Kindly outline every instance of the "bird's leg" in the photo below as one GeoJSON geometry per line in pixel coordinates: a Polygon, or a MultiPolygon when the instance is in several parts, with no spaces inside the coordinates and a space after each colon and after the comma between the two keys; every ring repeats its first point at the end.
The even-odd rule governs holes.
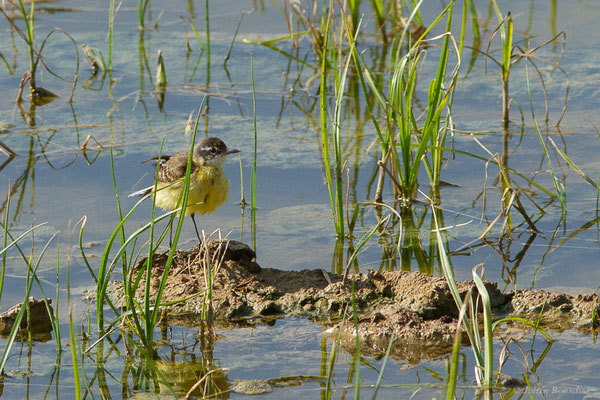
{"type": "Polygon", "coordinates": [[[190,214],[197,236],[199,244],[201,241],[198,229],[196,224],[195,219],[194,213],[193,213],[191,214],[190,214]]]}

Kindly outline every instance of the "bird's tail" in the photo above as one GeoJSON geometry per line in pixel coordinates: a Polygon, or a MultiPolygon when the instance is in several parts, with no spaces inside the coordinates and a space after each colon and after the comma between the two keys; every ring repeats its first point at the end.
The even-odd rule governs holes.
{"type": "Polygon", "coordinates": [[[153,186],[151,186],[146,188],[145,188],[132,193],[127,196],[129,197],[140,197],[145,196],[152,192],[153,186]]]}

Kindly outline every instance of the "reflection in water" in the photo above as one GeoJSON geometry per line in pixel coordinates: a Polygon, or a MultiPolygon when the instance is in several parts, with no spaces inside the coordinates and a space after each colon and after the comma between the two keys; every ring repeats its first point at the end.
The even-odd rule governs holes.
{"type": "Polygon", "coordinates": [[[221,398],[228,398],[229,386],[226,371],[215,362],[213,354],[216,341],[213,335],[200,333],[191,344],[181,344],[177,346],[169,344],[161,350],[161,354],[156,362],[156,368],[161,377],[161,387],[182,394],[197,396],[204,398],[210,397],[221,398]]]}
{"type": "Polygon", "coordinates": [[[93,376],[87,378],[93,392],[98,390],[104,399],[118,395],[110,391],[116,380],[121,390],[120,396],[128,398],[139,392],[152,392],[163,395],[188,396],[195,396],[199,398],[229,398],[229,386],[227,374],[214,358],[213,354],[216,338],[210,334],[193,334],[191,330],[186,332],[177,327],[178,332],[186,333],[180,338],[173,339],[173,328],[163,326],[161,332],[162,337],[154,354],[149,356],[137,340],[136,336],[123,330],[116,341],[109,337],[97,344],[94,353],[88,353],[87,356],[95,367],[93,376]],[[122,358],[123,346],[127,351],[128,356],[120,377],[114,375],[111,369],[112,357],[122,358]]]}
{"type": "Polygon", "coordinates": [[[10,185],[10,191],[7,197],[5,198],[0,207],[0,213],[4,213],[9,201],[14,204],[14,200],[10,200],[16,195],[17,199],[15,208],[13,205],[13,216],[10,223],[6,220],[7,227],[11,228],[13,224],[18,222],[21,214],[25,212],[24,207],[25,196],[28,184],[30,184],[31,196],[30,203],[30,207],[34,208],[34,193],[35,179],[34,166],[37,159],[35,152],[35,143],[34,136],[30,136],[29,141],[29,148],[27,162],[24,170],[10,185]]]}
{"type": "MultiPolygon", "coordinates": [[[[428,231],[429,235],[424,235],[423,225],[429,218],[432,224],[434,220],[429,215],[431,209],[428,205],[407,204],[403,202],[397,202],[396,207],[391,214],[391,221],[386,228],[381,230],[380,234],[379,243],[382,249],[382,253],[379,270],[395,270],[399,268],[405,271],[412,271],[414,262],[421,273],[433,274],[435,264],[438,259],[437,240],[432,226],[428,231]]],[[[443,212],[441,208],[434,208],[437,220],[443,223],[443,212]]],[[[381,206],[377,206],[378,216],[382,215],[381,206]]],[[[447,242],[441,245],[447,246],[447,242]]],[[[440,270],[438,261],[438,272],[440,270]]]]}
{"type": "Polygon", "coordinates": [[[17,154],[8,146],[1,141],[0,142],[0,152],[4,154],[6,156],[6,160],[1,163],[0,167],[0,171],[1,171],[14,159],[17,154]]]}
{"type": "MultiPolygon", "coordinates": [[[[227,371],[229,367],[240,369],[239,359],[230,359],[231,365],[225,365],[214,355],[221,336],[203,333],[204,328],[192,329],[163,326],[154,354],[148,355],[131,332],[124,330],[107,337],[82,354],[79,363],[83,373],[83,398],[131,398],[146,393],[163,398],[208,398],[229,399],[237,381],[230,380],[227,371]]],[[[263,381],[275,388],[289,388],[272,394],[281,398],[316,398],[320,392],[322,398],[344,398],[353,393],[358,372],[361,380],[377,375],[382,368],[381,355],[374,358],[363,356],[350,349],[345,353],[336,338],[316,337],[309,344],[321,356],[317,367],[318,375],[302,375],[273,377],[263,381]]],[[[10,385],[7,395],[19,392],[25,398],[42,398],[41,393],[50,398],[70,398],[73,394],[72,381],[73,365],[68,353],[59,352],[46,368],[35,363],[37,343],[24,341],[17,344],[16,360],[11,361],[19,367],[9,369],[0,379],[0,392],[6,391],[6,379],[10,385]]],[[[499,373],[522,371],[512,377],[529,382],[533,388],[544,383],[538,374],[553,345],[553,341],[524,350],[514,338],[505,341],[499,361],[499,373]]],[[[399,384],[393,381],[395,375],[387,376],[388,382],[380,388],[377,398],[402,397],[400,389],[417,392],[426,389],[443,392],[446,384],[444,374],[428,366],[409,366],[400,359],[389,358],[386,370],[397,364],[406,369],[406,375],[414,375],[410,384],[399,384]]],[[[469,348],[464,348],[459,355],[458,375],[458,398],[476,398],[484,392],[473,393],[473,385],[469,371],[469,348]]],[[[527,386],[497,386],[489,392],[491,398],[510,398],[528,393],[527,386]]],[[[373,386],[365,385],[361,387],[361,397],[369,397],[373,386]]],[[[510,337],[511,327],[504,324],[497,333],[510,337]]],[[[273,348],[274,356],[286,349],[273,348]]],[[[89,348],[90,344],[84,338],[82,348],[89,348]]],[[[408,353],[418,349],[405,345],[408,353]]],[[[450,361],[441,359],[433,365],[450,361]]],[[[253,369],[251,363],[242,369],[253,369]]],[[[264,357],[272,356],[266,350],[264,357]]],[[[299,373],[307,371],[300,366],[299,373]]]]}
{"type": "MultiPolygon", "coordinates": [[[[55,159],[52,155],[52,149],[60,145],[53,144],[53,140],[57,137],[57,133],[70,133],[71,127],[66,127],[63,131],[53,127],[39,128],[36,114],[38,106],[33,101],[29,103],[29,109],[25,110],[23,101],[17,103],[20,114],[28,129],[23,129],[24,136],[29,138],[28,145],[26,149],[27,159],[24,169],[15,179],[11,179],[11,187],[9,195],[12,199],[16,194],[17,200],[13,213],[12,221],[18,221],[20,215],[29,211],[24,208],[26,191],[32,192],[29,206],[33,211],[35,203],[35,166],[39,159],[43,159],[52,170],[63,170],[74,164],[81,153],[87,164],[91,165],[100,155],[103,149],[102,145],[90,135],[82,142],[80,142],[80,129],[73,103],[69,103],[73,121],[74,137],[77,148],[75,151],[64,151],[59,154],[71,157],[57,165],[55,159]]],[[[8,152],[8,157],[0,166],[0,172],[12,161],[26,152],[21,149],[18,154],[0,142],[3,151],[8,152]]],[[[0,206],[0,213],[6,209],[8,199],[6,197],[0,206]]]]}

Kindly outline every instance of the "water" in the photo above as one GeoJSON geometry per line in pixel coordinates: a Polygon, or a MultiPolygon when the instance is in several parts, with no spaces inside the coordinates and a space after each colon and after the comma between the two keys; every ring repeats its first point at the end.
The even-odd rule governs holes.
{"type": "MultiPolygon", "coordinates": [[[[78,83],[71,106],[67,101],[72,86],[44,71],[37,84],[61,96],[52,103],[33,109],[25,102],[22,110],[14,104],[19,81],[27,66],[26,46],[2,18],[0,52],[7,61],[0,70],[0,85],[6,94],[0,98],[0,142],[18,154],[11,160],[0,153],[0,181],[7,192],[9,180],[13,190],[9,219],[13,234],[24,232],[34,221],[48,223],[36,231],[36,254],[54,233],[59,230],[61,266],[65,263],[70,228],[85,214],[88,218],[83,239],[94,266],[118,221],[111,174],[110,147],[113,151],[115,178],[124,211],[136,202],[125,195],[152,183],[153,168],[140,162],[158,154],[162,139],[167,154],[186,148],[190,138],[183,131],[190,114],[196,112],[206,94],[212,95],[199,132],[222,138],[231,147],[243,151],[224,165],[231,184],[229,201],[215,213],[199,218],[201,228],[210,231],[220,228],[232,238],[252,243],[250,212],[240,213],[240,160],[248,199],[253,153],[253,110],[250,61],[253,56],[256,91],[258,142],[256,248],[260,265],[284,269],[336,268],[335,235],[323,173],[319,143],[318,82],[313,69],[262,46],[243,43],[242,39],[268,40],[289,34],[283,16],[272,4],[227,1],[210,3],[211,66],[207,69],[205,54],[185,20],[192,19],[205,45],[204,4],[179,1],[152,5],[146,31],[137,30],[137,4],[125,1],[116,16],[112,73],[93,77],[81,51],[78,83]],[[161,50],[165,60],[168,83],[163,106],[158,103],[153,87],[157,50],[161,50]],[[241,14],[243,19],[226,68],[222,65],[241,14]],[[86,154],[80,149],[90,135],[86,154]],[[186,36],[193,51],[186,55],[186,36]]],[[[556,172],[567,189],[567,218],[561,222],[560,203],[517,177],[515,181],[532,200],[523,199],[524,207],[534,218],[537,235],[523,225],[499,242],[499,223],[486,242],[479,241],[462,256],[452,257],[457,279],[470,279],[472,266],[484,261],[487,279],[499,281],[501,288],[538,288],[576,293],[595,292],[600,281],[596,190],[565,164],[547,142],[556,172]]],[[[535,60],[544,78],[549,101],[549,135],[594,182],[598,180],[596,125],[600,125],[597,109],[598,39],[592,32],[600,10],[595,2],[527,4],[515,2],[501,4],[502,12],[512,11],[516,41],[531,37],[531,48],[542,44],[563,30],[566,34],[566,47],[548,45],[533,54],[551,61],[562,55],[557,70],[540,60],[535,60]],[[567,110],[558,129],[554,126],[561,116],[568,86],[567,110]]],[[[318,374],[332,343],[321,338],[322,328],[304,320],[284,319],[273,326],[219,331],[223,338],[214,344],[212,362],[229,369],[227,379],[258,379],[297,374],[318,374]]],[[[446,226],[454,225],[448,247],[453,251],[476,239],[499,212],[501,190],[495,181],[499,168],[485,162],[459,154],[442,169],[442,180],[455,185],[442,188],[441,201],[446,226]],[[487,197],[484,211],[483,186],[487,197]]],[[[473,136],[493,154],[503,152],[499,66],[479,55],[466,77],[471,51],[465,50],[454,100],[455,148],[489,158],[473,136]]],[[[547,398],[572,398],[559,390],[586,386],[588,395],[599,391],[593,377],[597,346],[589,336],[568,332],[554,335],[558,340],[534,374],[547,398]]],[[[524,126],[516,104],[511,105],[511,135],[508,142],[509,166],[553,192],[554,188],[531,118],[524,60],[511,73],[511,94],[523,112],[524,126]]],[[[101,50],[107,60],[108,7],[75,0],[36,4],[36,31],[38,44],[57,25],[78,42],[101,50]]],[[[72,393],[72,371],[62,367],[60,377],[55,375],[54,343],[20,349],[20,356],[11,358],[6,370],[32,371],[27,377],[9,373],[3,392],[16,398],[27,386],[35,399],[58,382],[57,396],[72,393]],[[25,365],[30,352],[32,367],[25,365]]],[[[351,170],[351,201],[372,200],[374,189],[367,186],[376,164],[373,125],[364,121],[364,103],[359,114],[349,110],[344,121],[344,154],[351,170]]],[[[392,384],[439,384],[445,373],[443,360],[426,361],[411,367],[399,360],[389,363],[384,377],[392,384]]],[[[43,51],[48,67],[66,79],[72,79],[75,69],[73,44],[61,32],[55,32],[43,51]]],[[[22,300],[25,271],[19,254],[9,254],[2,309],[22,300]]],[[[75,292],[94,286],[76,248],[71,248],[71,284],[75,292]]],[[[316,398],[323,385],[311,381],[295,388],[278,388],[265,398],[316,398]]],[[[55,291],[57,246],[52,245],[42,260],[39,275],[50,294],[55,291]]],[[[545,134],[543,93],[535,69],[528,65],[536,119],[545,134]]],[[[345,351],[336,369],[336,397],[353,395],[351,386],[344,395],[352,356],[345,351]]],[[[373,239],[358,259],[362,271],[384,264],[380,245],[373,239]]],[[[482,29],[488,29],[480,48],[484,50],[497,21],[488,4],[476,5],[482,29]]],[[[124,358],[110,354],[105,367],[115,378],[106,383],[113,394],[118,393],[124,358]]],[[[364,383],[374,384],[381,362],[366,357],[360,373],[364,383]]],[[[429,209],[416,204],[415,217],[426,215],[418,236],[424,249],[429,245],[429,209]]],[[[376,221],[372,209],[366,206],[354,234],[358,237],[376,221]]],[[[303,36],[297,58],[315,66],[315,58],[308,39],[303,36]]],[[[130,231],[148,220],[150,205],[146,204],[131,217],[130,231]]],[[[378,398],[406,397],[416,389],[397,388],[380,390],[378,398]]],[[[182,248],[194,244],[193,226],[185,221],[182,248]]],[[[417,398],[442,396],[443,389],[421,389],[417,398]]],[[[379,42],[373,38],[364,38],[370,48],[365,57],[370,61],[379,42]]],[[[64,284],[59,308],[62,322],[67,321],[64,284]]],[[[437,65],[433,61],[423,66],[423,75],[429,78],[437,65]]],[[[441,10],[434,5],[423,13],[427,22],[441,10]]],[[[81,318],[87,304],[76,298],[75,313],[81,318]]],[[[518,376],[522,367],[517,363],[504,372],[518,376]]],[[[534,345],[536,355],[546,346],[539,338],[534,345]]],[[[474,364],[468,348],[464,348],[469,368],[474,364]]],[[[463,384],[472,384],[472,372],[467,371],[463,384]]],[[[277,46],[292,52],[288,41],[277,46]]],[[[495,38],[491,49],[498,50],[499,38],[495,38]]],[[[177,327],[181,336],[194,334],[177,327]]],[[[372,19],[364,30],[373,33],[372,19]]],[[[419,270],[415,259],[408,268],[419,270]]],[[[466,46],[473,45],[468,32],[466,46]]],[[[435,49],[427,57],[436,60],[435,49]]],[[[460,11],[454,12],[457,27],[460,11]]],[[[59,278],[65,282],[64,267],[59,278]]]]}

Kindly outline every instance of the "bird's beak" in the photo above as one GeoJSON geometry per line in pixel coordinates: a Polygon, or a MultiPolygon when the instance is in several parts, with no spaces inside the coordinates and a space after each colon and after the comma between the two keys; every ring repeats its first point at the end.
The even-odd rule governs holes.
{"type": "Polygon", "coordinates": [[[230,154],[239,153],[240,151],[241,150],[233,149],[228,149],[226,153],[226,154],[230,154]]]}

